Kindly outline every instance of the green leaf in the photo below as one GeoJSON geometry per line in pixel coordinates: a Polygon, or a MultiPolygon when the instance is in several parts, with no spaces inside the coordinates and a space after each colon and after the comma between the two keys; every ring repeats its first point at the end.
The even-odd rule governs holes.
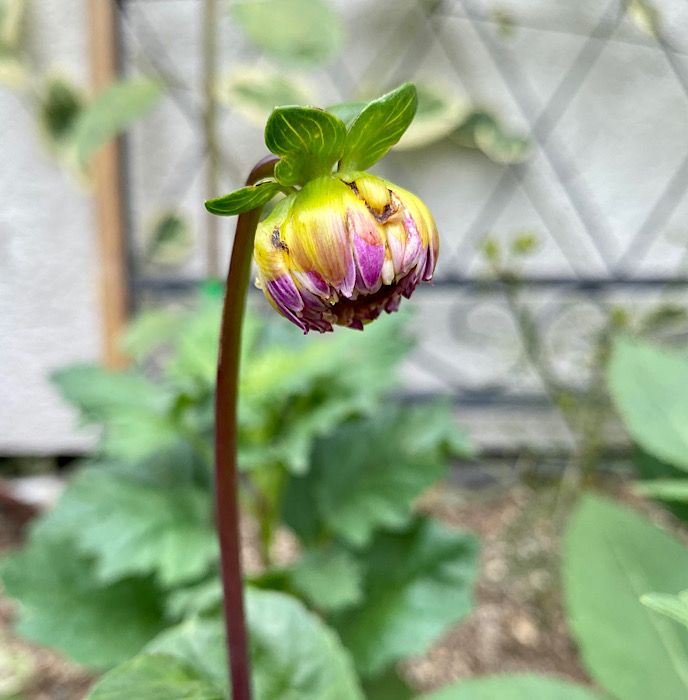
{"type": "Polygon", "coordinates": [[[129,661],[106,674],[90,690],[85,700],[131,700],[136,697],[142,700],[227,700],[225,695],[201,679],[195,671],[172,656],[160,655],[143,655],[129,661]]]}
{"type": "Polygon", "coordinates": [[[591,674],[610,694],[625,700],[646,700],[651,697],[680,698],[688,694],[688,630],[679,629],[670,621],[657,616],[639,604],[639,597],[648,591],[659,590],[679,593],[688,582],[688,550],[676,539],[629,510],[599,497],[586,496],[573,515],[565,533],[563,552],[564,560],[563,576],[566,606],[571,627],[581,651],[583,662],[591,674]]]}
{"type": "Polygon", "coordinates": [[[467,116],[453,134],[452,138],[461,146],[478,149],[495,162],[501,164],[519,163],[524,161],[529,154],[530,142],[526,137],[508,133],[499,120],[491,113],[481,110],[474,110],[467,116]]]}
{"type": "Polygon", "coordinates": [[[364,101],[348,101],[327,107],[327,111],[341,119],[345,124],[349,128],[353,122],[360,113],[367,105],[368,103],[364,101]]]}
{"type": "Polygon", "coordinates": [[[587,688],[554,678],[532,674],[523,673],[498,675],[469,679],[421,696],[416,700],[601,700],[601,696],[587,688]]]}
{"type": "Polygon", "coordinates": [[[162,630],[161,592],[148,579],[129,578],[104,586],[96,580],[89,558],[80,555],[70,543],[41,536],[33,536],[29,544],[20,551],[5,558],[0,565],[0,574],[6,593],[22,604],[17,630],[21,635],[41,644],[58,649],[84,665],[102,668],[121,662],[139,652],[148,641],[162,630]]]}
{"type": "Polygon", "coordinates": [[[51,149],[58,151],[68,146],[71,142],[74,131],[75,125],[84,107],[84,98],[81,92],[72,82],[61,76],[55,75],[47,78],[39,97],[38,118],[41,130],[51,149]]]}
{"type": "Polygon", "coordinates": [[[74,128],[74,136],[75,156],[78,164],[83,167],[87,165],[97,150],[126,129],[136,120],[148,113],[157,103],[162,95],[161,85],[149,79],[137,78],[131,80],[115,82],[100,93],[82,112],[74,128]]]}
{"type": "Polygon", "coordinates": [[[409,128],[398,143],[395,150],[407,150],[424,147],[449,136],[461,123],[465,117],[467,109],[464,103],[448,89],[419,84],[417,87],[418,105],[415,117],[409,128]]]}
{"type": "Polygon", "coordinates": [[[231,11],[234,18],[247,37],[259,48],[277,58],[288,62],[314,65],[330,60],[339,52],[343,41],[343,34],[338,17],[324,0],[232,0],[231,11]]]}
{"type": "MultiPolygon", "coordinates": [[[[246,589],[247,622],[249,633],[255,700],[362,700],[362,695],[348,654],[333,631],[295,599],[283,593],[246,589]]],[[[149,646],[148,651],[171,654],[190,664],[209,682],[222,687],[227,686],[223,622],[218,618],[188,621],[162,635],[149,646]]]]}
{"type": "Polygon", "coordinates": [[[205,202],[205,207],[210,213],[223,216],[233,216],[263,206],[281,190],[280,185],[272,181],[268,181],[255,185],[243,187],[229,194],[205,202]]]}
{"type": "Polygon", "coordinates": [[[473,536],[446,527],[430,519],[419,519],[404,533],[379,535],[365,554],[363,562],[366,573],[363,602],[360,606],[348,609],[334,620],[345,645],[352,653],[358,669],[365,676],[375,676],[391,663],[410,655],[423,653],[440,635],[470,612],[472,605],[472,591],[477,572],[477,542],[473,536]]]}
{"type": "Polygon", "coordinates": [[[171,617],[177,619],[186,619],[199,615],[221,610],[223,598],[222,584],[219,577],[214,577],[188,587],[172,590],[167,597],[167,609],[171,617]]]}
{"type": "Polygon", "coordinates": [[[271,152],[281,157],[275,168],[275,176],[280,183],[287,186],[302,184],[310,179],[330,173],[334,164],[341,158],[344,149],[346,130],[344,123],[337,117],[323,110],[311,107],[288,106],[275,108],[269,118],[265,128],[265,144],[271,152]]]}
{"type": "Polygon", "coordinates": [[[644,605],[652,610],[675,620],[688,628],[688,590],[684,590],[677,595],[664,594],[660,593],[649,593],[645,594],[640,597],[640,602],[644,605]]]}
{"type": "Polygon", "coordinates": [[[612,399],[623,420],[630,435],[644,450],[664,461],[683,469],[688,469],[688,359],[683,355],[658,348],[643,342],[620,338],[614,344],[608,375],[608,383],[612,399]]]}
{"type": "Polygon", "coordinates": [[[312,606],[321,610],[339,610],[360,602],[362,595],[362,571],[360,565],[351,554],[342,549],[327,547],[329,548],[307,551],[301,559],[289,569],[289,579],[294,589],[305,597],[312,606]]]}
{"type": "Polygon", "coordinates": [[[129,459],[137,459],[158,450],[168,448],[178,440],[178,427],[172,422],[170,414],[172,398],[167,389],[146,379],[143,375],[132,371],[124,372],[112,372],[100,367],[89,365],[75,365],[53,373],[52,379],[65,399],[80,409],[84,424],[106,423],[101,448],[107,455],[129,459]]]}
{"type": "Polygon", "coordinates": [[[418,104],[416,89],[412,83],[405,83],[396,89],[367,104],[353,121],[348,130],[344,152],[341,159],[340,170],[345,171],[367,169],[384,156],[393,145],[397,143],[413,120],[418,104]]]}
{"type": "Polygon", "coordinates": [[[409,687],[399,676],[394,667],[390,667],[382,674],[372,679],[368,679],[364,680],[363,685],[365,696],[373,700],[412,700],[415,694],[409,687]]]}
{"type": "Polygon", "coordinates": [[[274,108],[279,106],[313,104],[314,100],[312,92],[301,83],[279,72],[256,68],[244,68],[236,71],[225,79],[218,89],[219,96],[222,102],[235,109],[252,122],[262,127],[274,108]]]}
{"type": "Polygon", "coordinates": [[[633,493],[646,497],[654,498],[660,500],[688,503],[688,479],[659,479],[657,480],[637,482],[633,485],[633,493]]]}
{"type": "Polygon", "coordinates": [[[342,427],[330,436],[317,442],[312,453],[312,474],[303,486],[311,491],[324,524],[342,540],[356,547],[366,546],[377,529],[401,529],[411,521],[413,500],[445,474],[452,435],[459,432],[447,405],[429,405],[387,411],[372,420],[361,420],[342,427]]]}
{"type": "Polygon", "coordinates": [[[175,586],[205,575],[216,560],[218,552],[209,493],[177,482],[166,485],[148,485],[102,469],[87,469],[78,474],[70,484],[56,508],[40,521],[39,531],[72,539],[83,553],[94,556],[96,576],[106,584],[127,576],[155,574],[163,587],[175,586]]]}
{"type": "Polygon", "coordinates": [[[187,260],[193,249],[194,238],[190,223],[185,217],[175,211],[167,211],[157,216],[148,233],[145,254],[146,262],[159,266],[179,266],[187,260]]]}
{"type": "Polygon", "coordinates": [[[167,309],[149,309],[138,314],[133,321],[129,323],[122,340],[122,349],[130,357],[138,363],[142,363],[147,358],[162,347],[169,344],[177,338],[184,326],[184,319],[177,310],[167,309]]]}

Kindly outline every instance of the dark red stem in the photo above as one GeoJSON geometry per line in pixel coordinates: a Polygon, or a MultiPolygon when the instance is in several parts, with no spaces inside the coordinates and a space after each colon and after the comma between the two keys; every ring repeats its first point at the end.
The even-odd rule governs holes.
{"type": "MultiPolygon", "coordinates": [[[[244,612],[242,571],[241,567],[237,459],[237,405],[241,334],[247,290],[249,280],[254,238],[262,207],[241,214],[238,218],[227,280],[221,327],[217,379],[215,413],[215,471],[217,522],[220,544],[227,646],[233,700],[251,700],[251,684],[246,625],[244,612]]],[[[245,184],[250,185],[273,174],[276,156],[268,156],[255,166],[245,184]]]]}

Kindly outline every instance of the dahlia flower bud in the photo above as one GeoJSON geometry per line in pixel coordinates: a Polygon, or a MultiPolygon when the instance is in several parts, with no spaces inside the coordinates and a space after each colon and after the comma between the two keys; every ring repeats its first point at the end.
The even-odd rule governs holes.
{"type": "Polygon", "coordinates": [[[432,279],[438,253],[439,241],[435,223],[427,207],[413,194],[379,177],[361,172],[346,174],[331,174],[308,181],[300,190],[279,202],[271,214],[258,227],[255,240],[255,259],[258,269],[256,284],[275,308],[306,333],[311,330],[322,332],[332,331],[334,324],[362,330],[365,324],[377,318],[383,312],[397,311],[402,297],[409,298],[418,283],[432,279]]]}

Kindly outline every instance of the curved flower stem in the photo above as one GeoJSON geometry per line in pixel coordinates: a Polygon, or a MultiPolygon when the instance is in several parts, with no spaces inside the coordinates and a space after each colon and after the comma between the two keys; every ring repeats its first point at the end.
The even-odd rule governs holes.
{"type": "MultiPolygon", "coordinates": [[[[252,256],[255,231],[260,218],[261,207],[242,214],[238,218],[227,281],[221,326],[215,407],[215,471],[217,522],[220,544],[225,619],[229,667],[233,700],[251,700],[251,685],[246,626],[244,613],[242,572],[241,568],[237,460],[237,406],[241,332],[252,256]]],[[[272,174],[278,158],[270,155],[258,163],[251,172],[245,184],[250,185],[272,174]]]]}

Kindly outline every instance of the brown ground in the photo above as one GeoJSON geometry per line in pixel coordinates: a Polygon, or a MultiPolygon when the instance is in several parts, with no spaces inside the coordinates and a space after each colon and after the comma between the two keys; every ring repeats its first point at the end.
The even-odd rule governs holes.
{"type": "MultiPolygon", "coordinates": [[[[417,690],[428,690],[462,678],[498,672],[537,671],[588,684],[590,680],[580,664],[563,615],[559,582],[559,535],[570,509],[556,487],[540,485],[536,488],[520,484],[507,490],[468,492],[444,486],[428,494],[421,505],[450,524],[475,532],[481,539],[481,563],[475,609],[465,621],[448,632],[425,656],[402,664],[401,673],[417,690]]],[[[12,605],[0,597],[0,697],[4,697],[5,669],[22,669],[21,700],[77,700],[83,696],[93,677],[53,653],[17,639],[11,632],[12,605]]],[[[612,484],[605,488],[670,528],[675,525],[665,511],[639,501],[612,484]]],[[[0,516],[0,551],[15,546],[19,540],[16,526],[0,516]]]]}

